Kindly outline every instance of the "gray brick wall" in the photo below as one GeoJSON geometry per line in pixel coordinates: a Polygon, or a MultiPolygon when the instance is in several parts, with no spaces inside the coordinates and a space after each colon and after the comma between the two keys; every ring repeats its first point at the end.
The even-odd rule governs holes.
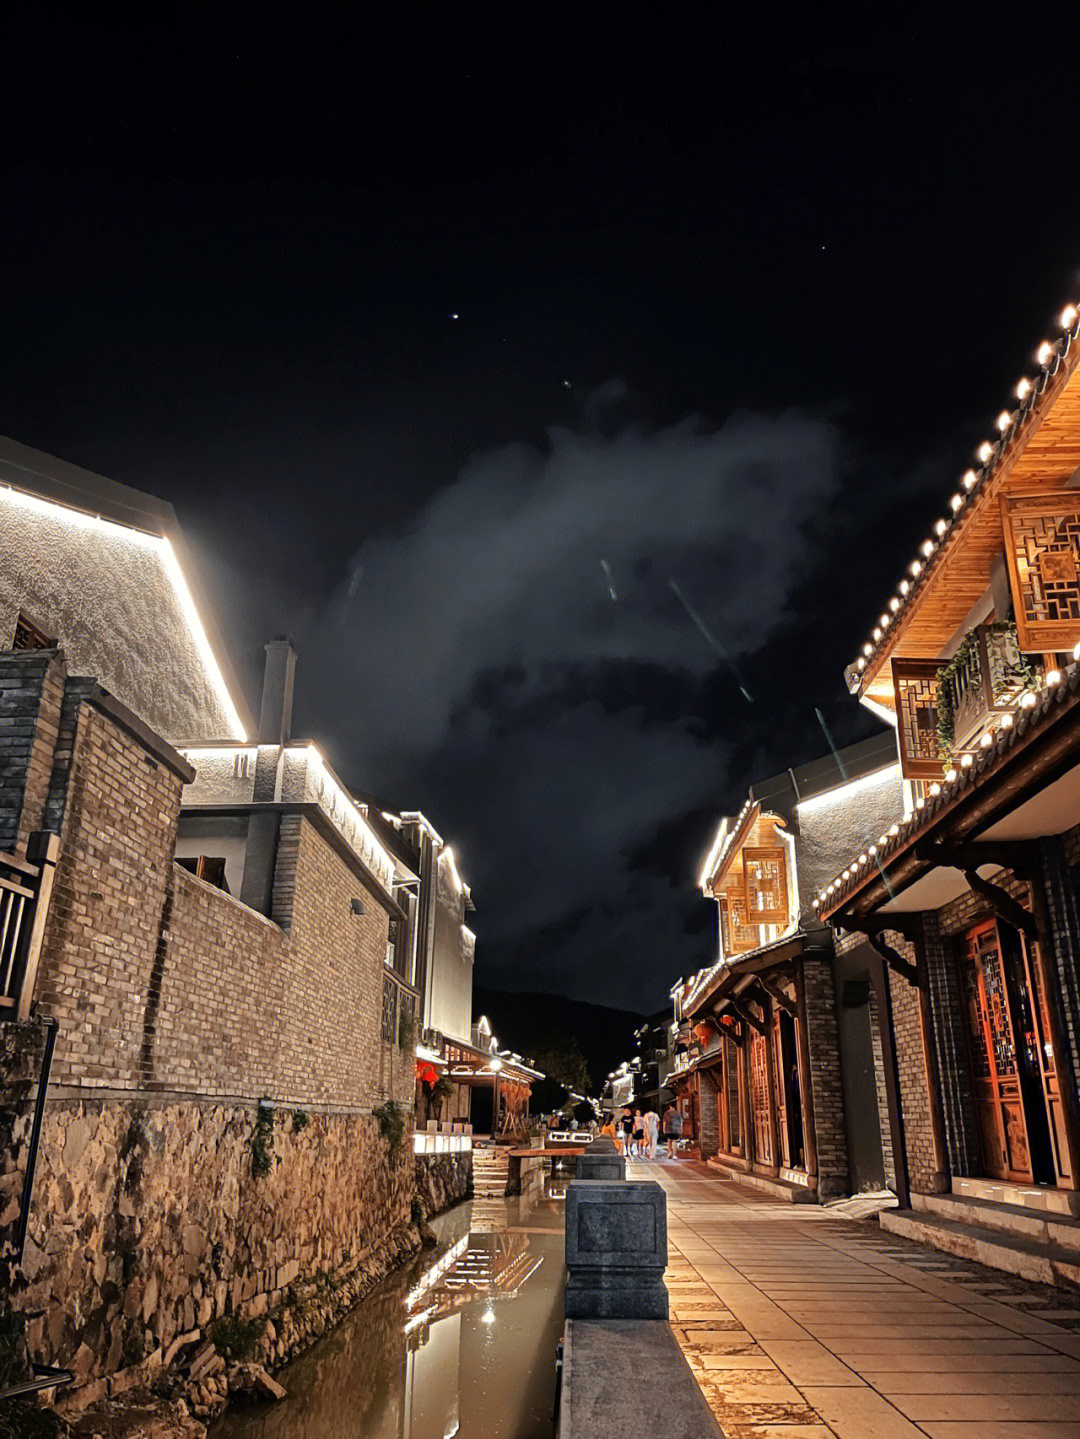
{"type": "Polygon", "coordinates": [[[810,1054],[812,1103],[816,1129],[820,1196],[827,1199],[848,1192],[849,1174],[843,1099],[839,1068],[839,1041],[830,957],[820,958],[803,958],[808,1045],[810,1054]]]}

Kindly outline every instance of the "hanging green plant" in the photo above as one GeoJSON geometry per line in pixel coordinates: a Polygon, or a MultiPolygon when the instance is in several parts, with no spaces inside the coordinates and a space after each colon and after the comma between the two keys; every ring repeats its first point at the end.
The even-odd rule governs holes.
{"type": "MultiPolygon", "coordinates": [[[[935,695],[936,725],[939,757],[944,768],[948,768],[952,758],[955,733],[955,717],[952,682],[958,672],[965,668],[973,652],[978,652],[978,625],[966,633],[953,656],[937,671],[935,695]]],[[[1020,681],[1025,690],[1037,689],[1038,677],[1027,655],[1020,649],[1015,622],[1010,620],[995,622],[988,626],[991,634],[1008,636],[1012,641],[1012,649],[1017,657],[1015,661],[1008,664],[1008,668],[1020,681]]]]}
{"type": "Polygon", "coordinates": [[[391,1160],[395,1158],[401,1146],[405,1133],[405,1120],[403,1108],[392,1101],[388,1101],[373,1110],[373,1114],[379,1126],[381,1134],[387,1143],[391,1160]]]}

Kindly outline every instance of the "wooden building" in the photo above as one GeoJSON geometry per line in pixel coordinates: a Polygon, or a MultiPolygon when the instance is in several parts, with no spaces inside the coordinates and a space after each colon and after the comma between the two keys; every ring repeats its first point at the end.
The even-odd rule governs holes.
{"type": "Polygon", "coordinates": [[[674,1083],[691,1136],[703,1159],[752,1183],[799,1198],[822,1199],[849,1192],[851,1185],[881,1187],[888,1180],[876,1068],[882,1068],[880,1048],[873,1043],[878,1013],[869,984],[838,990],[833,965],[833,935],[811,908],[813,896],[854,837],[876,830],[899,803],[900,781],[892,735],[886,734],[753,786],[739,816],[722,822],[700,877],[702,891],[717,907],[717,961],[673,992],[679,1029],[674,1083]],[[862,1091],[846,1097],[835,1081],[838,1068],[861,1076],[862,1091]]]}
{"type": "Polygon", "coordinates": [[[885,1219],[889,1226],[952,1246],[957,1222],[978,1227],[1004,1253],[1009,1225],[1035,1243],[1047,1239],[1043,1217],[1028,1222],[1015,1209],[1080,1214],[1080,912],[1077,895],[1080,819],[1080,317],[1071,305],[1061,315],[1058,339],[1044,342],[973,468],[964,473],[846,675],[852,693],[895,724],[905,803],[873,843],[854,846],[815,898],[815,908],[841,935],[838,952],[866,954],[889,971],[888,995],[898,1063],[895,1075],[898,1190],[917,1212],[885,1219]]]}

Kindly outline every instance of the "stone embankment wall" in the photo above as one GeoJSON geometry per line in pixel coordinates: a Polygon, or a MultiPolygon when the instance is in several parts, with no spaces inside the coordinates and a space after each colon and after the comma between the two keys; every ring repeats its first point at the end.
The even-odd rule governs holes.
{"type": "Polygon", "coordinates": [[[425,1215],[429,1218],[472,1196],[473,1183],[472,1153],[415,1156],[415,1192],[424,1207],[425,1215]]]}
{"type": "MultiPolygon", "coordinates": [[[[66,1103],[49,1106],[35,1186],[34,1219],[21,1268],[26,1285],[18,1297],[34,1359],[72,1367],[81,1383],[131,1369],[151,1373],[172,1362],[181,1339],[213,1338],[219,1321],[258,1319],[294,1300],[299,1287],[317,1282],[338,1290],[372,1259],[380,1263],[391,1246],[398,1254],[419,1245],[410,1215],[414,1181],[412,1157],[403,1141],[391,1160],[388,1143],[372,1116],[313,1115],[289,1110],[266,1111],[263,1124],[256,1107],[171,1103],[157,1107],[110,1102],[66,1103]]],[[[304,1326],[293,1316],[298,1342],[304,1326]]]]}
{"type": "MultiPolygon", "coordinates": [[[[282,817],[271,919],[177,867],[173,858],[186,763],[86,681],[68,682],[58,702],[62,660],[0,656],[0,675],[18,671],[18,706],[32,712],[21,814],[8,816],[12,835],[50,826],[61,834],[61,850],[36,991],[38,1013],[58,1023],[55,1058],[21,1275],[15,1274],[11,1302],[26,1315],[33,1359],[75,1369],[83,1403],[182,1361],[186,1349],[226,1321],[265,1324],[260,1357],[273,1364],[321,1331],[420,1240],[411,1221],[415,1179],[411,1137],[415,1066],[412,1054],[381,1036],[388,912],[363,870],[304,813],[282,817]],[[399,1106],[402,1130],[393,1157],[377,1115],[388,1102],[399,1106]]],[[[3,1026],[11,1040],[0,1080],[0,1249],[17,1221],[41,1039],[41,1025],[3,1026]]],[[[12,793],[0,788],[0,807],[13,806],[12,793]]]]}

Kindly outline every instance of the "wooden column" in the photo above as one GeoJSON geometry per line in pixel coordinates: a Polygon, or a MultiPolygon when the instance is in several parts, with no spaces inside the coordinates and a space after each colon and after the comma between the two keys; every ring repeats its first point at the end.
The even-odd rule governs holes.
{"type": "MultiPolygon", "coordinates": [[[[1060,1007],[1059,980],[1051,973],[1048,958],[1053,948],[1053,931],[1046,900],[1041,873],[1029,880],[1029,890],[1037,932],[1036,942],[1031,946],[1032,956],[1046,1000],[1045,1011],[1054,1055],[1058,1089],[1061,1104],[1064,1134],[1071,1173],[1068,1177],[1057,1176],[1060,1188],[1080,1189],[1080,1113],[1078,1109],[1078,1097],[1072,1081],[1072,1059],[1060,1007]]],[[[1035,1005],[1037,999],[1033,995],[1030,1002],[1035,1005]]]]}
{"type": "Polygon", "coordinates": [[[742,1025],[744,1043],[739,1047],[737,1060],[739,1076],[738,1097],[740,1106],[743,1141],[743,1158],[751,1168],[756,1160],[756,1139],[754,1129],[750,1073],[750,1043],[751,1027],[744,1021],[742,1025]]]}
{"type": "Polygon", "coordinates": [[[799,957],[794,965],[797,1013],[795,1019],[798,1059],[800,1074],[800,1097],[802,1113],[806,1169],[809,1177],[816,1177],[818,1173],[818,1162],[811,1065],[807,1026],[807,1014],[805,990],[805,960],[799,957]]]}
{"type": "Polygon", "coordinates": [[[763,997],[760,1002],[765,1024],[765,1049],[767,1112],[767,1121],[771,1143],[772,1167],[779,1171],[780,1165],[780,1148],[777,1126],[776,1085],[774,1042],[774,1011],[772,1002],[763,997]]]}

